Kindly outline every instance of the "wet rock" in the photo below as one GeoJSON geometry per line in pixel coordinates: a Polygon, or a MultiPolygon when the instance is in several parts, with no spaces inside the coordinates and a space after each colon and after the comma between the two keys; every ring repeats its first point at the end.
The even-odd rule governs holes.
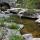
{"type": "Polygon", "coordinates": [[[9,29],[7,28],[5,29],[6,31],[4,33],[3,39],[1,40],[9,40],[9,38],[12,34],[15,35],[22,35],[19,33],[21,32],[15,29],[11,30],[13,29],[9,29]]]}
{"type": "Polygon", "coordinates": [[[24,39],[25,40],[32,40],[33,39],[32,34],[25,34],[23,35],[24,39]]]}

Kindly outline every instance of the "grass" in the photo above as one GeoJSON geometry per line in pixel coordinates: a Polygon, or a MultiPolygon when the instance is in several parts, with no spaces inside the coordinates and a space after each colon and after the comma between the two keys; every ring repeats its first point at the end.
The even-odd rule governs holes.
{"type": "Polygon", "coordinates": [[[19,35],[14,35],[16,36],[13,35],[11,36],[10,36],[9,40],[23,40],[23,37],[19,35]]]}

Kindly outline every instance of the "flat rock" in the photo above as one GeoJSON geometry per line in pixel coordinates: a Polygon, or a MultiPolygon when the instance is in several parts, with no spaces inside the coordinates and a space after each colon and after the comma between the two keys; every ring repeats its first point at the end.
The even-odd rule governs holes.
{"type": "Polygon", "coordinates": [[[40,38],[33,38],[33,40],[40,40],[40,38]]]}

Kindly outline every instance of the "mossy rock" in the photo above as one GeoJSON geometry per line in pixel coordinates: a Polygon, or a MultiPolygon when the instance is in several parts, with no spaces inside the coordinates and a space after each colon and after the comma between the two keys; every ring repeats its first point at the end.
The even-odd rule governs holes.
{"type": "Polygon", "coordinates": [[[9,24],[9,28],[14,29],[19,29],[19,28],[18,24],[14,23],[10,25],[9,24]]]}

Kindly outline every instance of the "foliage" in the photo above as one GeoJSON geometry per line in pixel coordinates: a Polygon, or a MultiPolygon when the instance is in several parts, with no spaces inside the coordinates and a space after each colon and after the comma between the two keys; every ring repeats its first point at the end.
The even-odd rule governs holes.
{"type": "Polygon", "coordinates": [[[34,9],[28,9],[27,12],[30,17],[30,15],[33,16],[31,15],[36,14],[36,11],[34,9]]]}
{"type": "Polygon", "coordinates": [[[3,26],[4,26],[4,19],[1,19],[0,17],[0,25],[3,26]]]}
{"type": "Polygon", "coordinates": [[[31,8],[33,9],[34,8],[40,8],[40,0],[18,0],[18,3],[21,4],[21,7],[32,9],[31,8]]]}
{"type": "Polygon", "coordinates": [[[11,23],[11,25],[9,25],[9,28],[14,29],[19,29],[19,28],[18,24],[15,23],[11,23]]]}
{"type": "Polygon", "coordinates": [[[23,40],[23,37],[19,35],[14,35],[10,36],[9,40],[23,40]]]}

